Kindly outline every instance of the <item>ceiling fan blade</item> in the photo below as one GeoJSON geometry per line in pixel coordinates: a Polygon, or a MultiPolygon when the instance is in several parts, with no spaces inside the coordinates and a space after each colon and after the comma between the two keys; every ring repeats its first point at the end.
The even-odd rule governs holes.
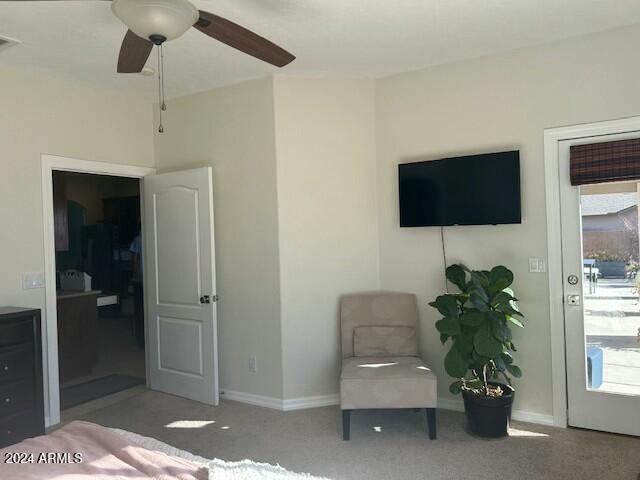
{"type": "Polygon", "coordinates": [[[151,52],[153,45],[149,40],[146,40],[138,36],[130,30],[128,30],[123,40],[119,55],[117,69],[117,73],[139,73],[143,68],[151,52]]]}
{"type": "Polygon", "coordinates": [[[199,19],[194,25],[194,27],[209,36],[236,49],[254,57],[276,66],[282,67],[292,62],[295,58],[295,56],[266,39],[232,22],[221,17],[205,11],[199,10],[199,19]]]}

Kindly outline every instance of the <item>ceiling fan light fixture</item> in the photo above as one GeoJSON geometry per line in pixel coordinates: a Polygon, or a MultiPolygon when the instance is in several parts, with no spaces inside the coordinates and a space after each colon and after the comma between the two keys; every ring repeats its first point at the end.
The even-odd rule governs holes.
{"type": "Polygon", "coordinates": [[[157,38],[162,37],[168,41],[178,38],[197,22],[199,13],[195,6],[186,0],[112,0],[112,12],[132,31],[141,38],[148,39],[153,36],[157,38]]]}

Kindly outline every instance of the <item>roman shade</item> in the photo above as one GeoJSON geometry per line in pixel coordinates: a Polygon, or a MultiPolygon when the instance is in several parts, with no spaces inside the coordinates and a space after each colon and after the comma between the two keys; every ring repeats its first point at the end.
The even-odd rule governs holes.
{"type": "Polygon", "coordinates": [[[570,150],[570,180],[572,185],[579,185],[610,182],[630,180],[640,180],[640,138],[579,145],[571,145],[570,150]]]}

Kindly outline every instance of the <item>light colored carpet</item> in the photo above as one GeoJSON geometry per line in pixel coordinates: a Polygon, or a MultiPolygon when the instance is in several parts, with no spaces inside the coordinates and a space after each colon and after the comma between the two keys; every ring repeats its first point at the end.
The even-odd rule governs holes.
{"type": "Polygon", "coordinates": [[[100,410],[82,414],[78,418],[152,437],[199,456],[232,462],[247,459],[281,466],[291,471],[304,472],[333,479],[404,480],[456,480],[463,479],[486,480],[504,479],[531,480],[551,479],[556,480],[637,480],[640,472],[640,439],[576,429],[559,429],[516,422],[512,437],[498,440],[482,440],[469,436],[464,429],[464,416],[460,412],[438,411],[438,440],[428,440],[423,414],[410,411],[376,411],[354,412],[352,420],[352,440],[346,443],[341,438],[339,407],[330,407],[284,412],[223,400],[219,407],[212,407],[161,393],[147,391],[100,410]]]}
{"type": "Polygon", "coordinates": [[[290,472],[279,466],[265,463],[257,463],[247,459],[239,462],[228,462],[218,459],[206,459],[174,447],[158,440],[119,429],[111,429],[128,439],[132,443],[150,450],[159,451],[171,456],[181,458],[205,466],[209,469],[209,480],[328,480],[307,474],[290,472]]]}

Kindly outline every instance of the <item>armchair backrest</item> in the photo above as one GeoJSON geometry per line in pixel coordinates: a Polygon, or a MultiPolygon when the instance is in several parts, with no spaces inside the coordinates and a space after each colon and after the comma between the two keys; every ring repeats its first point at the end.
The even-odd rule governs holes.
{"type": "Polygon", "coordinates": [[[398,326],[417,327],[418,313],[416,295],[407,293],[367,293],[363,294],[353,294],[342,296],[340,305],[342,358],[354,357],[353,339],[355,327],[372,326],[398,326]]]}

